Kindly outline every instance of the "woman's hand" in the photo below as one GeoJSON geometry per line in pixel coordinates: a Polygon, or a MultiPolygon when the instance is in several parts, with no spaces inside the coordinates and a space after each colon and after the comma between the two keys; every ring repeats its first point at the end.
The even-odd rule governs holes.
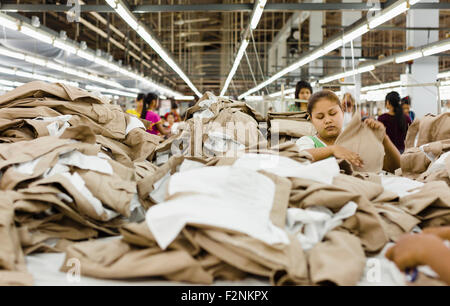
{"type": "Polygon", "coordinates": [[[401,271],[403,271],[408,268],[413,268],[417,266],[428,264],[429,254],[437,249],[435,248],[443,244],[442,240],[437,236],[429,234],[408,234],[403,236],[397,241],[396,245],[387,250],[385,257],[394,262],[401,271]]]}
{"type": "Polygon", "coordinates": [[[384,124],[381,122],[372,118],[367,118],[364,122],[368,127],[374,130],[385,129],[384,124]]]}
{"type": "Polygon", "coordinates": [[[363,162],[359,155],[341,146],[337,145],[334,145],[330,147],[332,151],[334,156],[339,159],[343,159],[358,167],[363,167],[363,162]]]}

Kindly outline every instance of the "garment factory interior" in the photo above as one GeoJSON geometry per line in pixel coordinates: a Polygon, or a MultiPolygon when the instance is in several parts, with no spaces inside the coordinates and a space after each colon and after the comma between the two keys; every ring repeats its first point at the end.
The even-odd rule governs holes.
{"type": "Polygon", "coordinates": [[[8,0],[0,2],[0,209],[0,285],[151,285],[304,286],[327,285],[350,286],[450,286],[450,1],[446,0],[149,0],[8,0]]]}

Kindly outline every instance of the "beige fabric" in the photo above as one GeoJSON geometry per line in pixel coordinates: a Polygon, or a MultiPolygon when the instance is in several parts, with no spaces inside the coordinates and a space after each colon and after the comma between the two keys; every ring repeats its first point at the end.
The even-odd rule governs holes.
{"type": "Polygon", "coordinates": [[[271,120],[270,125],[271,126],[270,133],[273,134],[285,135],[299,138],[305,136],[314,136],[317,132],[311,122],[305,121],[299,121],[279,119],[271,120]]]}
{"type": "Polygon", "coordinates": [[[408,128],[408,132],[405,141],[405,147],[408,148],[425,144],[437,141],[442,140],[450,139],[450,113],[446,112],[437,116],[436,115],[428,114],[420,119],[415,119],[412,125],[408,128]],[[417,136],[417,144],[415,142],[417,136]]]}
{"type": "Polygon", "coordinates": [[[366,126],[361,120],[361,116],[358,112],[352,119],[343,132],[338,137],[335,142],[335,145],[339,145],[359,154],[364,163],[363,168],[355,167],[355,171],[374,172],[382,171],[385,152],[382,142],[385,136],[385,130],[379,130],[375,131],[366,126]]]}
{"type": "Polygon", "coordinates": [[[12,197],[10,193],[4,192],[0,192],[0,246],[1,244],[0,253],[0,285],[32,285],[32,277],[26,271],[25,258],[21,248],[19,235],[14,223],[14,210],[12,197]]]}
{"type": "Polygon", "coordinates": [[[348,233],[336,231],[333,231],[327,234],[324,241],[314,246],[308,253],[308,260],[311,279],[312,283],[319,285],[332,284],[343,286],[352,286],[356,285],[363,275],[365,265],[366,261],[363,249],[358,238],[348,233]]]}

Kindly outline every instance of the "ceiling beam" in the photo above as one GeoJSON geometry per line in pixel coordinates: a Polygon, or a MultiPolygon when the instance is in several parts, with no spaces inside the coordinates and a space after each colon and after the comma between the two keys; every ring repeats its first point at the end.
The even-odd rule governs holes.
{"type": "MultiPolygon", "coordinates": [[[[252,12],[253,8],[253,3],[235,4],[229,4],[217,3],[215,4],[199,4],[177,5],[144,5],[130,6],[130,11],[135,14],[167,12],[252,12]]],[[[363,2],[359,3],[267,3],[265,7],[265,11],[270,12],[284,12],[307,11],[346,11],[350,10],[357,11],[367,11],[372,7],[363,2]]],[[[5,12],[66,12],[74,7],[71,6],[47,4],[0,4],[0,11],[5,12]]],[[[100,13],[115,12],[109,5],[80,5],[81,12],[96,12],[100,13]]],[[[419,3],[414,5],[411,9],[429,9],[450,10],[450,3],[419,3]]],[[[380,4],[381,9],[385,8],[385,3],[380,4]]]]}

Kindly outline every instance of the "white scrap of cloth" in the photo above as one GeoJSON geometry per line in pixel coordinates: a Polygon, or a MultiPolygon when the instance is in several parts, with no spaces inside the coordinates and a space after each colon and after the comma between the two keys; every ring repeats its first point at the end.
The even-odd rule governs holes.
{"type": "Polygon", "coordinates": [[[387,176],[381,175],[381,182],[384,189],[392,192],[396,194],[400,197],[403,197],[420,191],[417,188],[423,187],[424,183],[409,179],[409,178],[394,176],[387,176]]]}
{"type": "Polygon", "coordinates": [[[443,154],[433,163],[431,165],[427,171],[428,172],[432,173],[438,171],[442,169],[446,169],[446,159],[449,158],[450,158],[450,151],[443,154]]]}
{"type": "Polygon", "coordinates": [[[118,216],[120,214],[104,207],[103,206],[100,200],[96,198],[86,186],[85,182],[80,175],[76,172],[72,174],[68,172],[60,174],[68,179],[71,183],[83,197],[85,197],[94,209],[99,217],[103,216],[104,213],[107,216],[105,221],[108,221],[118,216]]]}
{"type": "Polygon", "coordinates": [[[356,213],[357,208],[357,204],[351,201],[350,201],[335,214],[330,210],[323,206],[315,206],[304,209],[296,208],[290,208],[287,210],[286,223],[286,230],[296,235],[301,245],[304,250],[309,250],[316,244],[322,241],[326,234],[333,229],[342,224],[343,220],[348,218],[356,213]]]}
{"type": "Polygon", "coordinates": [[[222,132],[215,131],[208,133],[208,138],[204,143],[204,147],[212,152],[217,153],[225,153],[229,152],[237,155],[237,152],[245,149],[245,145],[244,145],[239,142],[234,140],[233,137],[222,132]]]}
{"type": "Polygon", "coordinates": [[[233,165],[235,167],[245,168],[255,170],[263,170],[284,177],[291,177],[307,179],[327,184],[332,184],[334,177],[339,174],[340,170],[336,159],[333,157],[312,163],[301,163],[283,156],[267,154],[263,154],[247,153],[240,157],[233,165]]]}
{"type": "Polygon", "coordinates": [[[153,234],[159,246],[164,249],[172,242],[187,224],[192,224],[215,227],[245,234],[268,244],[288,244],[289,240],[286,231],[272,224],[270,217],[275,191],[275,184],[267,177],[252,170],[227,166],[221,167],[204,167],[174,174],[169,181],[168,190],[169,196],[180,195],[170,200],[151,207],[148,211],[146,217],[146,223],[153,234]]]}
{"type": "Polygon", "coordinates": [[[113,170],[111,164],[106,160],[97,156],[91,156],[87,155],[75,150],[61,155],[60,154],[58,163],[60,164],[74,166],[81,169],[87,170],[91,170],[106,174],[113,175],[113,170]]]}
{"type": "Polygon", "coordinates": [[[130,131],[136,128],[141,128],[145,130],[145,127],[143,123],[136,117],[132,115],[129,115],[129,118],[130,120],[126,128],[126,132],[125,130],[126,135],[128,135],[130,131]]]}
{"type": "Polygon", "coordinates": [[[60,115],[62,116],[50,117],[37,117],[32,120],[38,120],[46,122],[50,122],[50,124],[46,126],[50,136],[57,136],[57,137],[61,136],[64,132],[70,125],[68,122],[72,119],[72,115],[60,115]],[[60,127],[58,123],[58,121],[62,121],[63,125],[60,127]]]}

